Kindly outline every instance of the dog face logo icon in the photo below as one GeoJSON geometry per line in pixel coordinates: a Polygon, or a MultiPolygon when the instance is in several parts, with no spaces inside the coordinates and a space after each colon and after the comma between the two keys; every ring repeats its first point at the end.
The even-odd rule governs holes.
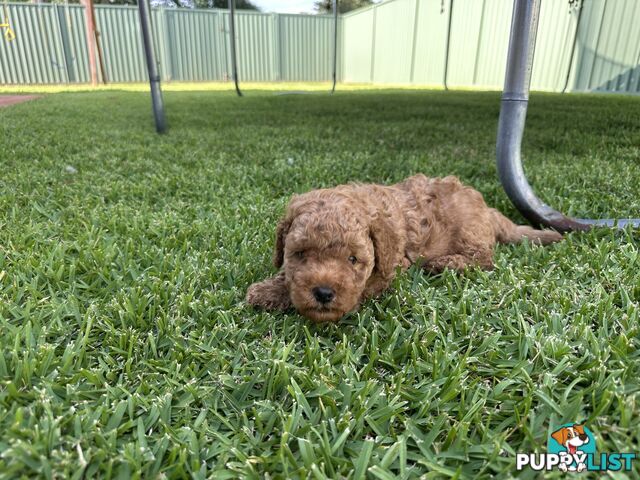
{"type": "Polygon", "coordinates": [[[583,424],[568,423],[552,429],[547,442],[547,453],[531,453],[517,452],[516,457],[516,470],[521,471],[526,468],[539,472],[547,472],[558,470],[565,472],[609,472],[632,471],[637,454],[630,452],[604,452],[596,453],[596,441],[592,432],[583,424]]]}
{"type": "Polygon", "coordinates": [[[586,464],[587,456],[595,453],[595,441],[593,435],[585,425],[573,424],[566,424],[552,433],[548,443],[548,451],[551,453],[564,454],[565,458],[570,458],[572,462],[561,462],[558,467],[563,471],[573,471],[582,472],[587,468],[586,464]]]}

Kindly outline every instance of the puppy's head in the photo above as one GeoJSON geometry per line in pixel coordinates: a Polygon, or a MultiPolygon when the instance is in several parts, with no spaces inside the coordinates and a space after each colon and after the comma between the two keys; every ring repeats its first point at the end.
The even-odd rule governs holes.
{"type": "Polygon", "coordinates": [[[567,448],[570,453],[575,453],[577,448],[589,442],[588,434],[587,436],[582,425],[573,425],[569,427],[564,427],[552,433],[552,437],[560,444],[567,448]]]}
{"type": "Polygon", "coordinates": [[[365,205],[347,195],[341,195],[328,190],[320,190],[294,197],[290,203],[285,216],[278,225],[274,263],[278,267],[283,267],[291,301],[299,313],[317,322],[334,322],[357,307],[368,280],[376,267],[375,242],[371,227],[370,215],[365,205]]]}

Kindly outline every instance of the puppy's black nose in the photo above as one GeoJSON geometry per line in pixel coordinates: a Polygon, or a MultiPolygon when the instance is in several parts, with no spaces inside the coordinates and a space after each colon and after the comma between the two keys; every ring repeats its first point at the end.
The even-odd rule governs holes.
{"type": "Polygon", "coordinates": [[[582,442],[587,442],[588,440],[588,435],[586,434],[580,434],[579,436],[580,440],[584,441],[582,442]]]}
{"type": "Polygon", "coordinates": [[[313,288],[312,292],[314,296],[317,301],[324,304],[330,302],[334,299],[335,295],[334,290],[328,287],[317,287],[313,288]]]}

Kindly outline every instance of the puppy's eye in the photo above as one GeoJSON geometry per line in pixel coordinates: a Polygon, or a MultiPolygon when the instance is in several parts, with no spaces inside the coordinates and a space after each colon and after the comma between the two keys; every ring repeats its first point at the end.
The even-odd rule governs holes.
{"type": "Polygon", "coordinates": [[[356,264],[357,262],[357,258],[353,255],[348,258],[349,262],[353,263],[351,264],[356,264]]]}
{"type": "Polygon", "coordinates": [[[298,259],[303,259],[305,255],[305,252],[303,251],[298,251],[294,252],[294,257],[298,259]]]}

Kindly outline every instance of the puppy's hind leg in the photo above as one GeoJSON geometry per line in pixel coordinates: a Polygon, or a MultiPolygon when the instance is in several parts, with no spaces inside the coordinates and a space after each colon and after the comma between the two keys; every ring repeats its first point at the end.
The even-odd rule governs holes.
{"type": "Polygon", "coordinates": [[[430,273],[440,273],[445,269],[452,269],[458,271],[462,271],[466,268],[471,267],[479,267],[485,270],[489,270],[493,269],[493,253],[491,249],[482,249],[472,253],[458,254],[451,254],[427,260],[423,263],[423,268],[430,273]]]}
{"type": "Polygon", "coordinates": [[[502,243],[520,243],[524,238],[528,238],[532,242],[544,245],[560,241],[563,237],[561,234],[553,230],[538,230],[528,226],[514,224],[512,221],[503,215],[497,209],[490,209],[490,216],[495,233],[497,242],[502,243]]]}
{"type": "Polygon", "coordinates": [[[451,214],[456,216],[457,220],[455,227],[448,230],[448,234],[442,236],[443,240],[439,245],[433,246],[424,256],[426,270],[436,273],[440,272],[446,268],[461,271],[469,267],[477,267],[487,270],[493,269],[493,250],[495,242],[494,231],[486,214],[486,209],[482,209],[477,213],[478,209],[468,208],[459,208],[451,214]]]}

